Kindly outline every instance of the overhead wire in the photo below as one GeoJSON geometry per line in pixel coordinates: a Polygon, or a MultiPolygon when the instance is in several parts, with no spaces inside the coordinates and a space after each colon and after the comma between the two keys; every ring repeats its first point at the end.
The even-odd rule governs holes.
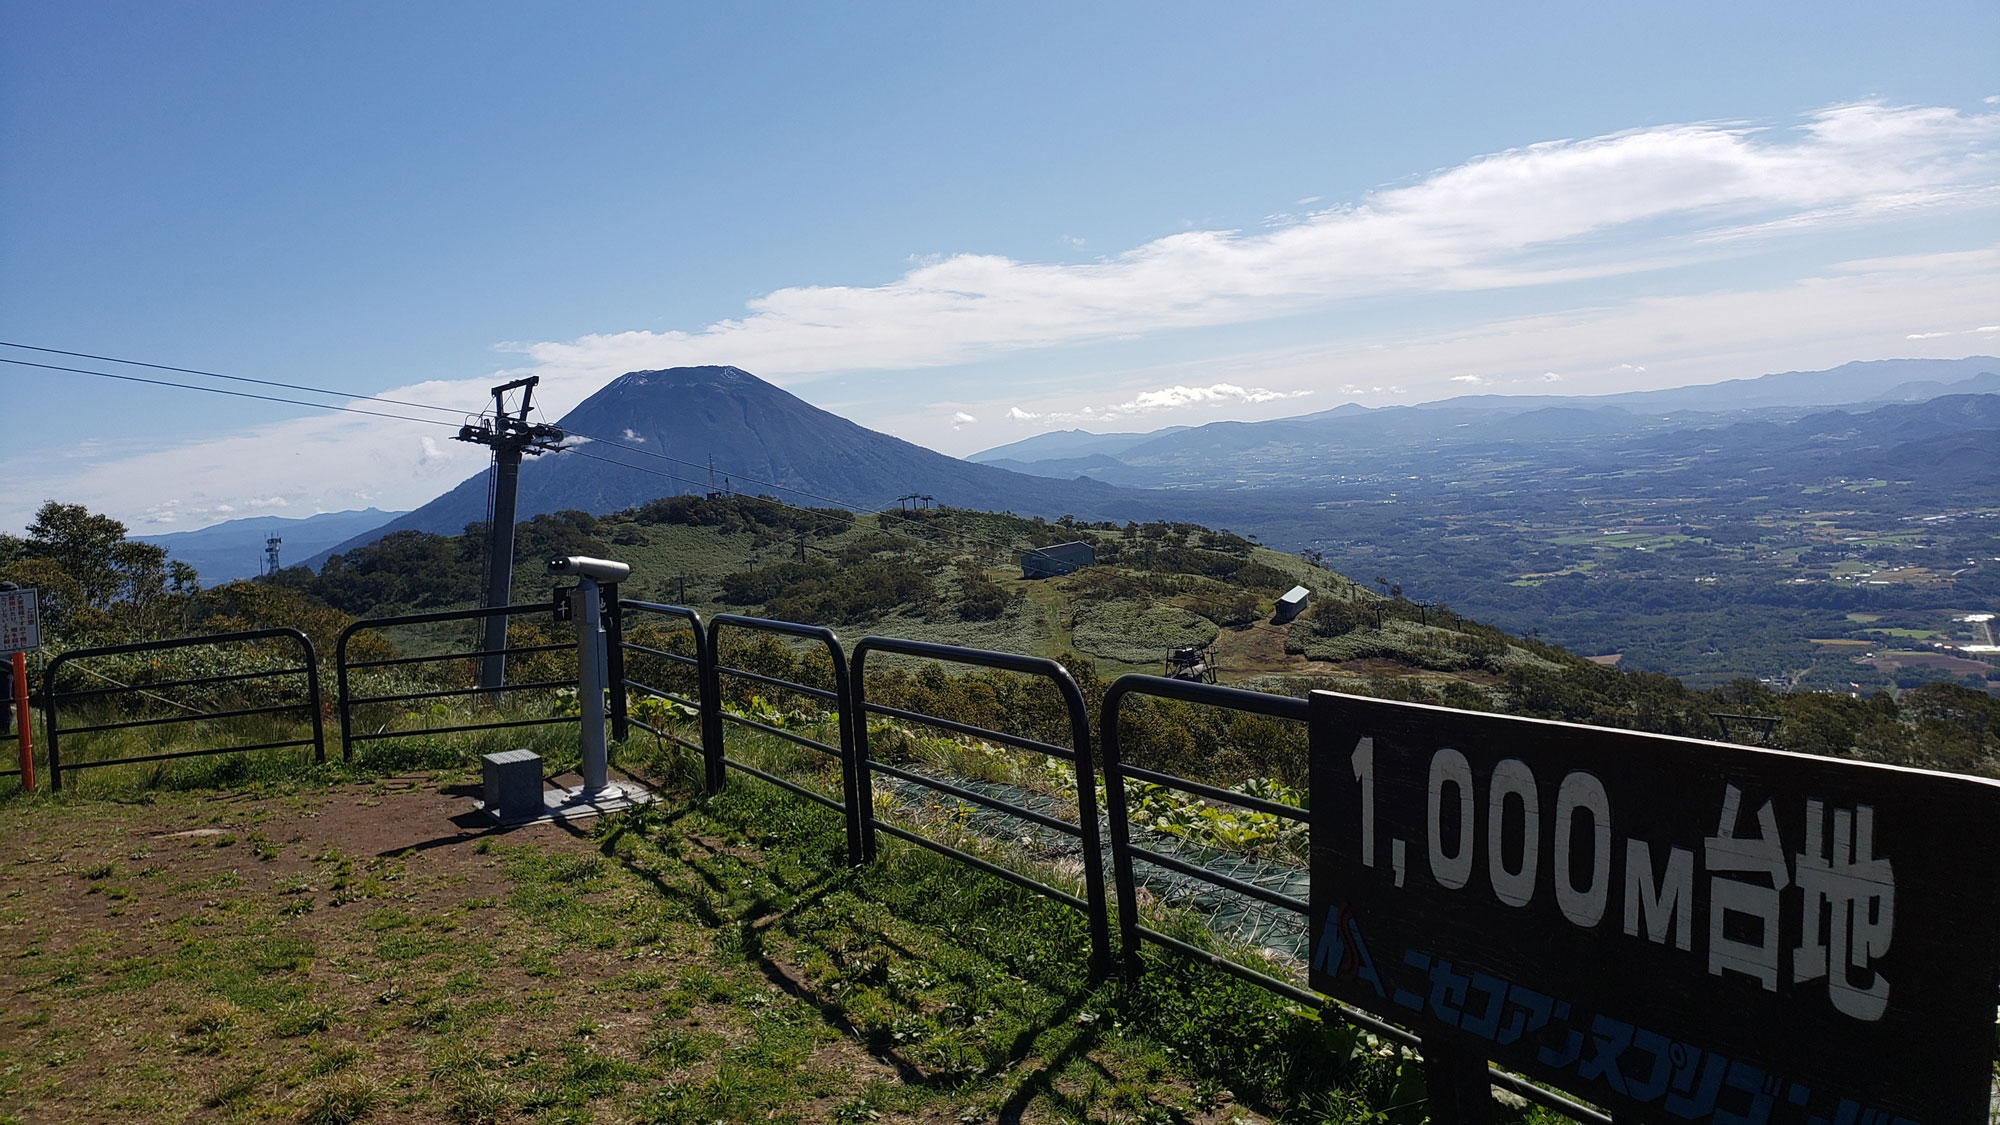
{"type": "Polygon", "coordinates": [[[369,401],[459,415],[466,413],[460,409],[326,388],[268,380],[209,371],[6,341],[0,341],[2,347],[179,373],[238,382],[340,397],[358,401],[369,401]]]}
{"type": "MultiPolygon", "coordinates": [[[[3,347],[250,384],[440,412],[466,417],[467,411],[424,403],[312,386],[0,340],[3,347]]],[[[431,425],[454,426],[451,422],[256,393],[0,356],[0,363],[150,385],[431,425]]],[[[832,512],[773,498],[776,502],[822,521],[831,518],[858,527],[861,514],[886,514],[890,509],[864,513],[865,505],[740,473],[729,473],[730,478],[831,504],[843,511],[832,512]]],[[[595,443],[698,470],[713,469],[713,465],[692,462],[618,440],[571,430],[570,435],[595,443]]],[[[578,451],[574,446],[559,450],[700,488],[702,481],[578,451]]],[[[1012,543],[955,530],[957,538],[1010,551],[1016,546],[1012,543]]],[[[928,540],[906,532],[879,526],[880,531],[921,543],[928,540]]]]}
{"type": "Polygon", "coordinates": [[[364,415],[395,420],[457,428],[457,424],[443,421],[308,401],[143,377],[4,357],[0,357],[0,363],[87,375],[128,382],[197,391],[206,393],[364,415]]]}

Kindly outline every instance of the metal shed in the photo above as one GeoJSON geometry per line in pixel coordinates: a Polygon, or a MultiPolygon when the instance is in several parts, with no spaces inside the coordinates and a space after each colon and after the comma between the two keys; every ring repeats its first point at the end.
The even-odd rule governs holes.
{"type": "Polygon", "coordinates": [[[1297,585],[1278,598],[1273,618],[1273,624],[1283,624],[1292,620],[1305,608],[1311,592],[1304,585],[1297,585]]]}
{"type": "Polygon", "coordinates": [[[1075,541],[1043,547],[1021,555],[1022,577],[1026,579],[1050,577],[1069,573],[1095,562],[1095,549],[1089,543],[1075,541]]]}

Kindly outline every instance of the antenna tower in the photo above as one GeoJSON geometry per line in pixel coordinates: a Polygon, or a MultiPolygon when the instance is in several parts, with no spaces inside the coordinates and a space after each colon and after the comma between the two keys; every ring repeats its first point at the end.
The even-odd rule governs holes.
{"type": "MultiPolygon", "coordinates": [[[[489,482],[488,530],[484,606],[493,609],[510,603],[519,468],[524,454],[539,455],[559,448],[565,434],[558,426],[527,421],[538,377],[532,376],[492,388],[494,403],[492,416],[462,427],[455,439],[485,445],[493,451],[489,482]],[[520,390],[519,408],[511,413],[506,407],[506,394],[520,390]]],[[[486,619],[481,647],[482,657],[479,687],[493,691],[503,686],[507,617],[498,615],[486,619]]]]}
{"type": "Polygon", "coordinates": [[[277,574],[280,569],[280,547],[282,543],[282,538],[271,534],[265,541],[266,564],[264,573],[267,577],[277,574]]]}

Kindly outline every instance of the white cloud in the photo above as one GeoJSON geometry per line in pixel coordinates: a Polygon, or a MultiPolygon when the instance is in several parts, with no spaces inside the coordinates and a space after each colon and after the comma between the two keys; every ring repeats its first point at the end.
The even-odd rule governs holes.
{"type": "Polygon", "coordinates": [[[1928,332],[1926,333],[1915,333],[1906,335],[1904,339],[1911,340],[1927,340],[1945,337],[1954,334],[1950,332],[1928,332]]]}
{"type": "Polygon", "coordinates": [[[1553,383],[1563,381],[1564,377],[1559,373],[1552,371],[1547,371],[1540,377],[1543,382],[1553,383]]]}
{"type": "Polygon", "coordinates": [[[750,302],[746,315],[690,331],[635,331],[518,346],[534,368],[551,376],[588,375],[598,380],[639,368],[726,361],[780,381],[829,371],[926,368],[1019,350],[1187,327],[1250,322],[1346,298],[1387,293],[1495,289],[1611,276],[1741,252],[1743,240],[1899,218],[1918,208],[1992,207],[2000,114],[1872,104],[1840,105],[1811,114],[1795,130],[1713,123],[1669,125],[1584,139],[1545,142],[1486,156],[1269,231],[1187,230],[1095,262],[1057,266],[971,252],[922,261],[895,281],[873,286],[817,285],[780,289],[750,302]],[[1607,238],[1635,231],[1645,242],[1606,251],[1607,238]]]}
{"type": "Polygon", "coordinates": [[[623,429],[622,434],[623,440],[635,443],[644,443],[645,437],[628,427],[623,429]]]}
{"type": "Polygon", "coordinates": [[[1227,383],[1216,383],[1208,386],[1193,386],[1177,385],[1140,393],[1124,403],[1103,407],[1104,412],[1115,414],[1133,414],[1175,409],[1200,404],[1214,405],[1228,403],[1260,404],[1273,401],[1310,396],[1311,390],[1275,391],[1262,388],[1247,388],[1227,383]]]}
{"type": "MultiPolygon", "coordinates": [[[[1479,158],[1266,231],[1189,230],[1079,265],[1036,264],[976,253],[922,260],[883,285],[785,287],[752,302],[743,316],[684,332],[629,332],[518,346],[528,367],[381,391],[383,396],[480,409],[490,384],[530,371],[543,376],[536,401],[554,419],[620,372],[693,363],[731,363],[785,384],[835,371],[917,369],[1041,348],[1251,322],[1386,296],[1428,305],[1428,295],[1615,277],[1664,265],[1720,260],[1824,226],[1893,222],[1923,208],[1991,212],[2000,202],[2000,113],[1851,104],[1813,114],[1795,130],[1704,122],[1538,144],[1479,158]]],[[[1109,376],[1083,371],[1035,411],[953,392],[966,413],[1024,422],[1099,419],[1207,405],[1269,416],[1309,388],[1364,399],[1452,390],[1443,372],[1474,374],[1494,384],[1532,382],[1537,371],[1566,370],[1576,393],[1661,386],[1902,355],[1909,324],[1989,322],[2000,301],[2000,250],[1983,248],[1840,264],[1760,290],[1731,289],[1707,276],[1688,288],[1631,297],[1632,286],[1547,302],[1535,314],[1497,320],[1484,310],[1424,316],[1416,327],[1341,338],[1293,334],[1286,345],[1247,353],[1239,343],[1184,350],[1175,362],[1109,376]],[[1618,387],[1597,386],[1584,372],[1623,372],[1618,387]],[[1646,368],[1619,362],[1634,353],[1648,356],[1646,368]]],[[[487,453],[429,425],[328,414],[143,452],[91,441],[29,459],[0,455],[0,527],[24,525],[38,497],[54,494],[118,516],[196,526],[260,495],[305,511],[418,505],[486,465],[487,453]],[[186,504],[158,505],[167,486],[186,504]]],[[[844,413],[915,440],[951,441],[951,417],[932,400],[899,417],[885,398],[859,397],[844,413]]]]}
{"type": "MultiPolygon", "coordinates": [[[[1373,405],[1466,393],[1450,373],[1479,374],[1493,390],[1590,395],[1749,378],[1776,371],[1830,368],[1852,360],[1908,358],[1916,347],[1901,338],[1912,321],[1978,324],[2000,305],[2000,245],[1983,249],[1839,262],[1806,276],[1760,288],[1707,287],[1690,294],[1664,293],[1608,302],[1584,294],[1578,307],[1555,307],[1512,317],[1429,318],[1397,330],[1226,353],[1230,371],[1254,372],[1263,386],[1313,386],[1326,396],[1373,405]],[[1645,370],[1619,371],[1636,349],[1643,349],[1645,370]],[[1557,384],[1541,379],[1544,371],[1564,374],[1557,384]]],[[[1119,369],[1115,377],[1144,386],[1200,381],[1220,363],[1215,354],[1194,354],[1165,363],[1119,369]]],[[[943,426],[926,433],[924,413],[879,415],[864,422],[953,452],[966,451],[943,426]]],[[[1041,407],[1073,425],[1089,388],[1049,396],[1041,407]]],[[[1229,417],[1273,417],[1297,412],[1284,403],[1230,410],[1229,417]]],[[[1941,342],[1928,344],[1940,356],[1961,354],[1941,342]]]]}
{"type": "Polygon", "coordinates": [[[1452,376],[1450,381],[1458,383],[1462,383],[1470,385],[1478,385],[1482,384],[1486,381],[1483,376],[1467,374],[1467,375],[1452,376]]]}
{"type": "MultiPolygon", "coordinates": [[[[31,467],[13,478],[25,496],[55,495],[130,522],[200,527],[228,515],[217,508],[226,503],[232,511],[295,508],[310,512],[345,510],[377,503],[396,508],[417,506],[485,466],[486,450],[463,443],[436,440],[432,426],[336,413],[292,419],[224,437],[172,445],[131,456],[94,456],[64,461],[36,474],[31,467]],[[176,498],[163,503],[157,498],[170,490],[176,498]]],[[[469,396],[440,397],[434,384],[384,392],[416,401],[463,401],[469,396]]],[[[12,489],[0,496],[0,527],[27,517],[12,489]]]]}
{"type": "Polygon", "coordinates": [[[1232,404],[1256,405],[1311,396],[1312,390],[1277,391],[1259,387],[1248,388],[1228,383],[1216,383],[1204,386],[1176,385],[1138,392],[1123,402],[1100,406],[1089,403],[1074,410],[1026,411],[1017,406],[1008,408],[1007,418],[1019,422],[1046,420],[1053,421],[1106,420],[1204,405],[1215,406],[1232,404]]]}
{"type": "Polygon", "coordinates": [[[954,431],[962,429],[964,426],[977,423],[978,419],[974,416],[963,411],[957,411],[951,417],[952,427],[954,431]]]}

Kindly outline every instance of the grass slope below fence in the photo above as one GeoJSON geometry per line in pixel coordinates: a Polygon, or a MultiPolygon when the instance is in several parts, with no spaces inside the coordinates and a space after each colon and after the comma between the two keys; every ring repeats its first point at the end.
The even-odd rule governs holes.
{"type": "Polygon", "coordinates": [[[19,796],[0,806],[0,942],[0,1120],[637,1121],[1419,1122],[1425,1113],[1416,1067],[1390,1050],[1205,968],[1158,959],[1136,985],[1087,983],[1081,916],[926,852],[885,841],[882,862],[858,871],[841,865],[842,829],[832,813],[747,778],[705,803],[681,787],[688,763],[632,743],[623,757],[665,784],[660,807],[568,829],[550,826],[493,834],[460,825],[475,779],[466,750],[412,745],[363,765],[308,768],[269,758],[235,790],[116,788],[116,798],[19,796]]]}

